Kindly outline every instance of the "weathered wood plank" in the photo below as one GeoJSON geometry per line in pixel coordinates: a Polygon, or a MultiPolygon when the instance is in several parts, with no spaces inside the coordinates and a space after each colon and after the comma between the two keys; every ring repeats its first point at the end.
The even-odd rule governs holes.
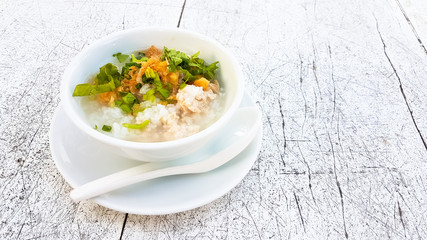
{"type": "Polygon", "coordinates": [[[48,133],[51,117],[60,100],[58,95],[61,76],[68,63],[82,48],[97,39],[117,30],[139,26],[161,25],[175,27],[179,17],[182,2],[164,1],[160,3],[116,2],[35,1],[30,2],[1,1],[0,6],[0,83],[2,91],[0,95],[0,160],[2,164],[0,171],[0,239],[28,239],[32,238],[53,239],[116,239],[120,237],[125,214],[104,208],[93,203],[88,202],[77,204],[73,203],[68,196],[70,188],[60,175],[53,163],[49,150],[48,133]]]}
{"type": "Polygon", "coordinates": [[[348,1],[339,4],[329,1],[310,1],[296,2],[270,1],[264,4],[254,1],[217,2],[187,1],[180,27],[191,29],[213,37],[231,49],[242,63],[247,79],[247,88],[257,100],[264,114],[265,137],[259,160],[250,173],[240,185],[224,197],[208,205],[195,210],[169,216],[149,217],[129,215],[124,234],[128,239],[211,238],[253,239],[312,238],[352,238],[361,239],[384,238],[421,238],[426,235],[426,166],[427,153],[419,132],[425,136],[426,126],[425,95],[426,57],[395,1],[348,1]]]}
{"type": "Polygon", "coordinates": [[[427,136],[427,83],[427,57],[414,32],[426,43],[423,27],[422,1],[377,0],[373,1],[280,1],[205,1],[187,0],[179,26],[213,37],[233,51],[241,63],[246,75],[247,89],[257,101],[264,115],[264,132],[263,147],[257,162],[242,183],[225,196],[203,207],[182,213],[163,216],[145,216],[129,215],[125,221],[125,214],[106,209],[90,202],[75,204],[68,197],[70,188],[57,171],[50,156],[48,138],[49,121],[59,101],[58,91],[61,73],[70,60],[81,48],[99,38],[117,30],[139,26],[177,26],[184,1],[155,3],[125,2],[52,2],[46,1],[26,2],[4,1],[0,2],[0,85],[3,91],[0,95],[0,233],[1,239],[55,238],[74,239],[119,238],[124,223],[123,239],[227,239],[341,238],[370,239],[375,238],[420,239],[427,235],[427,176],[427,151],[424,143],[427,136]],[[408,24],[405,13],[413,25],[408,24]]]}
{"type": "Polygon", "coordinates": [[[423,48],[427,55],[427,46],[426,48],[427,40],[427,15],[425,14],[427,11],[427,2],[423,1],[401,0],[396,0],[397,4],[401,10],[402,13],[406,19],[408,24],[412,30],[414,35],[417,39],[419,43],[421,48],[423,48]]]}

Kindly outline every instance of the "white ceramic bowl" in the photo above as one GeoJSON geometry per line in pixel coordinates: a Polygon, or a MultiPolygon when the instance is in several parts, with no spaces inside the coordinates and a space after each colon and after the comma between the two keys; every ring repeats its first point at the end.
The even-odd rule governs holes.
{"type": "Polygon", "coordinates": [[[219,130],[225,126],[238,107],[242,99],[244,90],[243,82],[243,74],[239,64],[229,51],[217,42],[205,36],[186,30],[171,28],[137,28],[114,33],[99,40],[87,47],[72,60],[64,73],[61,85],[61,102],[68,116],[77,127],[102,145],[102,149],[94,149],[94,151],[109,151],[127,158],[144,161],[161,161],[172,160],[194,152],[206,144],[219,130]],[[126,53],[147,48],[153,45],[161,48],[165,46],[190,54],[200,51],[200,57],[211,63],[219,60],[219,68],[217,72],[217,78],[225,92],[224,106],[222,116],[213,124],[200,132],[185,138],[164,142],[146,143],[127,141],[109,136],[95,130],[87,123],[85,115],[78,101],[72,95],[74,88],[78,84],[87,82],[90,75],[96,73],[100,67],[113,60],[112,55],[118,52],[126,53]]]}

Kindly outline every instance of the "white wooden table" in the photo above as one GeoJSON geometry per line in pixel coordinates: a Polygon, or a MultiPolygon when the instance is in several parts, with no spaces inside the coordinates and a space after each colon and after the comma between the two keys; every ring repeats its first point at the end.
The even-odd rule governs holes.
{"type": "Polygon", "coordinates": [[[289,1],[132,1],[24,1],[0,0],[0,239],[316,239],[427,239],[427,2],[423,0],[289,1]],[[118,30],[152,25],[185,28],[210,36],[230,49],[242,64],[246,78],[246,88],[256,101],[263,114],[264,138],[259,158],[245,179],[228,194],[205,206],[182,213],[160,216],[142,216],[117,212],[90,202],[73,203],[68,195],[71,189],[56,169],[49,150],[48,132],[52,115],[59,102],[59,88],[61,75],[71,59],[85,46],[102,37],[118,30]]]}

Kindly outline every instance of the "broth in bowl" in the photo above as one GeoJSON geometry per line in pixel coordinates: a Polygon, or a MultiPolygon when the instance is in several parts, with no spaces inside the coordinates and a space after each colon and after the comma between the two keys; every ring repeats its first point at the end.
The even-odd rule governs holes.
{"type": "Polygon", "coordinates": [[[180,139],[194,134],[206,128],[220,118],[222,113],[222,105],[223,90],[216,78],[215,73],[218,67],[216,62],[209,64],[199,57],[199,52],[192,55],[165,47],[161,49],[151,46],[150,48],[128,54],[117,53],[113,55],[114,61],[101,67],[99,72],[86,83],[79,84],[74,88],[73,97],[79,97],[79,101],[88,122],[94,129],[117,138],[131,141],[144,142],[159,142],[180,139]]]}

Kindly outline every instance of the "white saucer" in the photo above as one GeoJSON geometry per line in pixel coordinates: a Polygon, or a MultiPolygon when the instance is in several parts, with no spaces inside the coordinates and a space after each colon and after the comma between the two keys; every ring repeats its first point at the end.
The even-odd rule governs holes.
{"type": "MultiPolygon", "coordinates": [[[[98,204],[118,211],[136,214],[153,215],[174,213],[189,210],[209,203],[225,194],[237,185],[249,171],[256,160],[261,147],[262,133],[262,124],[260,124],[258,134],[249,146],[231,161],[219,168],[207,173],[164,177],[136,184],[101,196],[93,199],[98,204]]],[[[57,109],[52,120],[50,131],[50,146],[53,159],[64,179],[73,187],[79,186],[87,182],[118,171],[141,164],[141,162],[127,159],[114,155],[103,149],[73,125],[60,105],[57,109]]],[[[221,131],[217,137],[201,150],[187,157],[204,159],[214,149],[221,144],[221,131]]],[[[240,107],[256,106],[246,92],[240,107]]],[[[233,131],[225,128],[223,132],[233,131]]]]}

